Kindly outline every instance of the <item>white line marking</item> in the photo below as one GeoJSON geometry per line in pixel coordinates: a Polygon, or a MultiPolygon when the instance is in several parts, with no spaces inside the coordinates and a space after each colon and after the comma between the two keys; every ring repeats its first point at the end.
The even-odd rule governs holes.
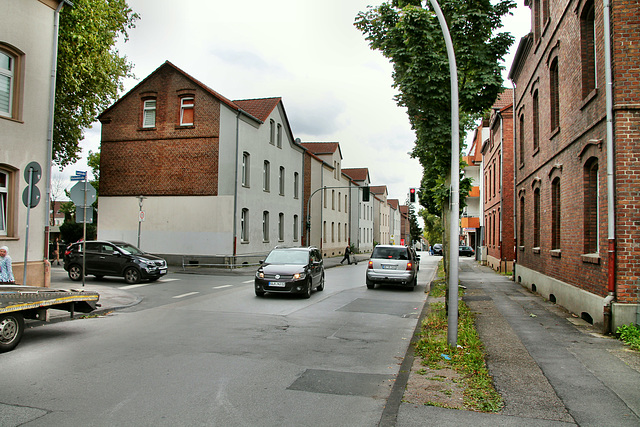
{"type": "Polygon", "coordinates": [[[139,284],[136,284],[119,287],[119,289],[127,290],[128,289],[132,289],[145,286],[151,285],[153,283],[143,283],[139,284]]]}
{"type": "Polygon", "coordinates": [[[219,286],[213,287],[213,289],[220,289],[230,287],[232,287],[232,285],[223,285],[219,286]]]}
{"type": "Polygon", "coordinates": [[[160,282],[168,282],[181,280],[182,279],[172,278],[167,278],[158,280],[160,282]]]}
{"type": "Polygon", "coordinates": [[[246,284],[248,283],[252,283],[254,282],[253,278],[252,280],[250,280],[242,282],[242,283],[246,284]]]}
{"type": "Polygon", "coordinates": [[[190,293],[181,294],[183,295],[178,295],[173,297],[174,299],[181,298],[188,296],[194,295],[200,293],[198,292],[188,292],[190,293]]]}

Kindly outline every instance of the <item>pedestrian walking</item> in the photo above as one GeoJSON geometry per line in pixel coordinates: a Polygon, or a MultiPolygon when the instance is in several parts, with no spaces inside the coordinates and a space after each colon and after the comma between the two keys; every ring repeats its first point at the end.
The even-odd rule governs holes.
{"type": "Polygon", "coordinates": [[[15,280],[13,275],[12,268],[11,258],[8,254],[8,247],[3,245],[0,249],[0,284],[14,284],[15,280]]]}
{"type": "Polygon", "coordinates": [[[56,262],[56,265],[60,265],[60,261],[59,254],[60,253],[59,248],[60,245],[59,240],[58,238],[55,239],[53,255],[54,255],[54,260],[52,260],[56,262]]]}
{"type": "Polygon", "coordinates": [[[348,245],[345,249],[344,254],[344,256],[340,263],[341,265],[346,259],[347,261],[350,266],[351,262],[349,257],[351,253],[350,247],[348,245]]]}

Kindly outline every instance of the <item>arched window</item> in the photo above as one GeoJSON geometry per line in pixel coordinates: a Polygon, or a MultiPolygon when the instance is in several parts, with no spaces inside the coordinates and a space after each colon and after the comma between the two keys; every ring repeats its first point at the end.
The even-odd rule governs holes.
{"type": "Polygon", "coordinates": [[[242,186],[247,187],[251,186],[250,185],[250,155],[247,151],[243,153],[242,162],[242,167],[241,176],[242,186]]]}
{"type": "Polygon", "coordinates": [[[584,179],[583,189],[584,195],[584,201],[583,205],[584,211],[583,218],[584,216],[584,253],[597,253],[599,250],[599,211],[598,207],[599,193],[598,160],[596,157],[588,160],[584,167],[583,175],[584,179]]]}
{"type": "Polygon", "coordinates": [[[597,86],[596,48],[595,34],[595,23],[594,4],[593,0],[586,0],[580,19],[581,52],[582,78],[582,95],[585,99],[597,86]]]}
{"type": "Polygon", "coordinates": [[[267,192],[270,191],[270,162],[265,160],[264,162],[263,169],[263,191],[267,192]]]}
{"type": "Polygon", "coordinates": [[[249,240],[248,225],[249,215],[249,211],[247,208],[243,208],[241,212],[240,225],[240,234],[241,242],[248,242],[249,240]]]}
{"type": "Polygon", "coordinates": [[[559,103],[559,71],[558,58],[556,57],[551,61],[550,70],[550,122],[552,132],[556,131],[560,125],[559,120],[560,116],[559,103]]]}
{"type": "Polygon", "coordinates": [[[540,247],[540,214],[541,210],[540,205],[540,189],[536,188],[534,191],[534,202],[533,211],[534,215],[533,222],[533,232],[534,230],[533,236],[534,238],[533,247],[538,248],[540,247]]]}
{"type": "Polygon", "coordinates": [[[263,211],[263,241],[268,243],[269,239],[269,212],[267,211],[263,211]]]}
{"type": "Polygon", "coordinates": [[[561,211],[560,188],[560,178],[555,178],[552,182],[552,186],[551,203],[552,201],[551,212],[552,216],[551,221],[551,250],[560,249],[561,237],[561,211]]]}

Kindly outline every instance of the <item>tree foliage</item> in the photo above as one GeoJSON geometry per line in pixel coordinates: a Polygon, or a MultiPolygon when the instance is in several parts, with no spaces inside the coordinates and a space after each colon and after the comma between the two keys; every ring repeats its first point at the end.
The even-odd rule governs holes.
{"type": "MultiPolygon", "coordinates": [[[[445,43],[438,20],[429,3],[423,9],[419,0],[393,0],[358,14],[355,25],[366,37],[371,48],[379,51],[393,63],[394,87],[399,91],[395,98],[398,105],[406,108],[416,139],[412,156],[419,159],[423,168],[423,176],[419,193],[420,202],[430,213],[440,215],[449,196],[447,178],[450,173],[451,145],[451,99],[449,66],[445,43]]],[[[503,89],[501,71],[505,67],[499,63],[515,39],[510,34],[496,32],[502,25],[502,17],[515,7],[513,0],[440,0],[439,4],[447,21],[454,47],[458,72],[460,121],[459,131],[462,135],[489,109],[503,89]]],[[[465,179],[460,182],[460,194],[467,194],[471,183],[465,179]]],[[[464,201],[461,197],[461,208],[464,201]]]]}
{"type": "Polygon", "coordinates": [[[56,86],[56,97],[53,148],[53,161],[62,168],[77,161],[81,151],[80,142],[83,138],[83,130],[91,126],[98,114],[115,100],[119,90],[123,90],[122,80],[126,77],[132,77],[131,70],[132,66],[124,55],[120,54],[114,46],[119,37],[129,38],[127,31],[133,27],[139,16],[130,9],[125,0],[73,0],[73,6],[65,6],[61,12],[60,21],[56,86]]]}
{"type": "Polygon", "coordinates": [[[439,216],[429,213],[426,209],[422,209],[417,213],[423,218],[424,224],[424,236],[431,246],[437,243],[442,243],[443,239],[444,229],[442,220],[439,216]]]}

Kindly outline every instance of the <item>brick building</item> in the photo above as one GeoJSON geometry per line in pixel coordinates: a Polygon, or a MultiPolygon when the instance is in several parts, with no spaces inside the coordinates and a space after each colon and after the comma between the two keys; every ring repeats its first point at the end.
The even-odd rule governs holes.
{"type": "Polygon", "coordinates": [[[481,148],[483,169],[483,219],[485,234],[485,245],[487,249],[486,263],[497,271],[506,272],[511,272],[515,258],[514,241],[514,191],[513,132],[513,89],[507,89],[500,96],[493,106],[488,125],[489,129],[489,137],[483,143],[481,148]]]}
{"type": "Polygon", "coordinates": [[[640,221],[640,161],[640,78],[638,42],[640,31],[640,11],[637,0],[622,0],[609,3],[610,7],[593,0],[569,1],[533,0],[526,3],[532,8],[532,32],[521,39],[509,76],[515,86],[514,124],[515,132],[517,219],[517,281],[586,319],[607,329],[639,320],[638,299],[640,292],[640,233],[637,228],[640,221]],[[606,19],[610,19],[610,34],[606,33],[606,19]],[[611,55],[607,57],[606,43],[611,47],[611,55]],[[606,102],[609,88],[611,103],[606,102]]]}

